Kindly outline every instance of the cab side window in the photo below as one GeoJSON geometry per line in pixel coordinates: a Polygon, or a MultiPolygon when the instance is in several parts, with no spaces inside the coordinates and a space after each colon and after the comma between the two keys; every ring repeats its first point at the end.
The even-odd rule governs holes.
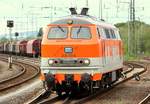
{"type": "Polygon", "coordinates": [[[101,28],[101,33],[103,38],[106,39],[106,35],[104,29],[105,28],[101,28]]]}
{"type": "Polygon", "coordinates": [[[101,27],[97,27],[97,34],[99,35],[99,39],[100,38],[106,39],[106,35],[104,30],[105,29],[101,27]]]}
{"type": "Polygon", "coordinates": [[[117,39],[121,39],[120,36],[119,32],[120,31],[116,30],[114,31],[117,39]]]}
{"type": "Polygon", "coordinates": [[[110,34],[111,35],[109,32],[109,29],[106,29],[105,27],[104,31],[107,39],[110,39],[111,38],[110,34]]]}
{"type": "Polygon", "coordinates": [[[114,30],[110,29],[110,32],[112,39],[116,39],[116,36],[114,30]]]}
{"type": "Polygon", "coordinates": [[[99,39],[101,36],[101,38],[106,39],[120,39],[120,36],[118,30],[114,29],[109,28],[111,29],[109,29],[104,27],[97,27],[97,34],[99,35],[99,39]]]}

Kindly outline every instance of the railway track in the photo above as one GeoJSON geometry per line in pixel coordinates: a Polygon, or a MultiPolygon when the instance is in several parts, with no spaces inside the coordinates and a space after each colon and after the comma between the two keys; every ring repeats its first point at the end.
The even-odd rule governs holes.
{"type": "Polygon", "coordinates": [[[39,58],[26,57],[20,56],[18,57],[12,56],[18,60],[23,60],[21,61],[25,60],[23,61],[29,61],[31,63],[35,63],[39,64],[40,60],[39,62],[39,58]]]}
{"type": "Polygon", "coordinates": [[[147,67],[140,63],[134,62],[126,62],[126,65],[129,67],[128,70],[124,71],[124,74],[128,74],[133,71],[135,70],[133,69],[137,67],[139,67],[144,69],[138,72],[135,71],[135,73],[134,73],[128,77],[124,78],[126,79],[121,80],[116,83],[111,87],[104,89],[102,89],[93,94],[82,98],[80,97],[76,99],[76,98],[69,96],[65,96],[65,98],[61,98],[55,95],[55,97],[54,98],[50,98],[44,99],[42,98],[42,94],[39,98],[38,96],[37,99],[35,99],[29,103],[32,104],[52,104],[50,103],[55,104],[77,104],[82,103],[80,104],[87,102],[92,99],[93,99],[97,96],[99,95],[103,95],[105,93],[109,91],[111,91],[111,89],[116,88],[114,87],[124,83],[129,80],[136,77],[137,74],[137,76],[143,73],[147,70],[147,67]]]}
{"type": "MultiPolygon", "coordinates": [[[[141,100],[138,104],[150,104],[150,92],[145,98],[141,100]]],[[[150,57],[145,57],[144,59],[148,61],[150,61],[150,57]]],[[[141,62],[144,63],[146,62],[141,62]]],[[[147,64],[148,64],[148,63],[147,62],[147,64]]]]}
{"type": "Polygon", "coordinates": [[[149,96],[146,96],[143,100],[138,103],[140,104],[150,104],[150,94],[147,95],[149,96]]]}
{"type": "MultiPolygon", "coordinates": [[[[25,73],[25,71],[26,71],[24,66],[16,63],[12,63],[15,65],[19,66],[20,68],[20,72],[13,76],[6,78],[2,80],[0,80],[0,84],[1,84],[8,81],[18,77],[25,73]]],[[[8,61],[7,59],[3,59],[1,58],[0,60],[5,62],[9,62],[8,61]]]]}
{"type": "Polygon", "coordinates": [[[55,103],[60,104],[67,104],[67,103],[69,99],[70,98],[66,95],[61,96],[63,97],[56,96],[50,99],[46,99],[38,103],[39,104],[57,104],[55,103]]]}
{"type": "MultiPolygon", "coordinates": [[[[100,95],[100,96],[114,88],[114,87],[123,83],[135,77],[135,75],[139,75],[145,72],[146,71],[146,67],[145,66],[144,70],[141,71],[132,75],[133,76],[128,77],[125,79],[121,81],[116,83],[116,84],[109,88],[101,90],[96,93],[89,96],[77,99],[73,97],[72,99],[72,97],[63,95],[63,97],[61,98],[59,97],[55,94],[53,94],[51,98],[45,99],[41,97],[43,96],[40,96],[46,92],[44,91],[35,99],[28,103],[33,104],[52,104],[50,103],[55,104],[73,104],[84,103],[90,101],[90,99],[94,99],[96,96],[100,95]],[[40,97],[40,101],[39,99],[40,97]]],[[[127,65],[129,67],[128,70],[124,71],[124,74],[127,74],[133,71],[135,67],[143,67],[144,65],[144,63],[130,62],[126,62],[125,65],[127,65]]],[[[32,57],[31,60],[25,57],[20,57],[22,58],[18,58],[17,61],[21,61],[25,63],[29,63],[33,62],[35,63],[39,63],[37,59],[33,60],[32,61],[32,57]]],[[[148,98],[143,99],[143,103],[142,101],[138,104],[147,104],[144,102],[148,100],[146,99],[149,99],[149,96],[148,98]]]]}
{"type": "MultiPolygon", "coordinates": [[[[36,58],[24,56],[20,56],[12,55],[12,57],[15,61],[16,60],[23,62],[32,63],[39,65],[40,61],[39,58],[36,58]]],[[[9,54],[0,54],[0,56],[7,57],[9,57],[9,54]]]]}
{"type": "MultiPolygon", "coordinates": [[[[39,67],[34,65],[29,64],[29,63],[17,61],[15,60],[13,60],[13,64],[14,64],[18,65],[22,67],[22,71],[18,74],[12,77],[6,79],[2,81],[0,81],[0,91],[3,91],[16,86],[26,82],[27,81],[34,78],[39,75],[40,71],[39,67]]],[[[0,60],[4,61],[8,61],[6,56],[0,56],[0,60]]]]}
{"type": "Polygon", "coordinates": [[[136,65],[138,67],[142,67],[145,69],[141,71],[132,75],[129,77],[127,77],[127,78],[116,83],[111,87],[107,89],[105,89],[94,94],[85,98],[79,100],[73,101],[72,100],[73,104],[84,103],[85,103],[91,100],[92,99],[96,98],[96,96],[101,96],[105,93],[110,91],[114,88],[116,88],[114,87],[124,83],[133,78],[135,78],[135,75],[138,74],[139,75],[145,72],[146,72],[147,68],[145,67],[146,66],[140,63],[134,62],[129,62],[130,66],[132,64],[134,69],[135,67],[136,69],[136,65]]]}

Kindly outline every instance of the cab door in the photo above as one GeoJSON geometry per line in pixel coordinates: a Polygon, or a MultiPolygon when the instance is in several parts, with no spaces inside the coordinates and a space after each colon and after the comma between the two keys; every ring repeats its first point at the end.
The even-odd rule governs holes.
{"type": "Polygon", "coordinates": [[[102,61],[102,66],[105,67],[106,63],[106,52],[105,54],[106,48],[105,50],[106,44],[105,46],[106,42],[105,44],[105,38],[103,32],[102,27],[98,26],[97,29],[97,33],[99,38],[100,48],[102,59],[101,57],[102,61]]]}

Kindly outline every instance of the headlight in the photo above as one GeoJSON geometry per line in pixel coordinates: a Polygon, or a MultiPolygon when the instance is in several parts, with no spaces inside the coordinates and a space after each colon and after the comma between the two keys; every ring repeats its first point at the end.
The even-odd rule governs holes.
{"type": "Polygon", "coordinates": [[[88,65],[90,64],[90,60],[88,59],[79,59],[78,62],[79,64],[88,65]]]}
{"type": "Polygon", "coordinates": [[[84,61],[85,64],[90,64],[90,60],[86,59],[84,61]]]}
{"type": "Polygon", "coordinates": [[[59,60],[49,59],[48,62],[49,65],[58,64],[61,62],[59,60]]]}
{"type": "Polygon", "coordinates": [[[54,63],[54,60],[50,59],[49,61],[48,59],[48,64],[51,65],[54,63]]]}

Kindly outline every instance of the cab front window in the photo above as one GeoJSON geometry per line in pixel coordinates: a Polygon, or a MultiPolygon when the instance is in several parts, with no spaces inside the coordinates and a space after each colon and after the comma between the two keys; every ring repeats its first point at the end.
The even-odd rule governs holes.
{"type": "Polygon", "coordinates": [[[68,28],[66,27],[56,26],[58,27],[51,27],[48,34],[48,38],[51,39],[60,39],[67,38],[68,30],[68,28]]]}
{"type": "Polygon", "coordinates": [[[76,39],[90,39],[91,37],[90,29],[87,27],[79,26],[81,27],[72,27],[71,36],[71,38],[76,39]]]}

